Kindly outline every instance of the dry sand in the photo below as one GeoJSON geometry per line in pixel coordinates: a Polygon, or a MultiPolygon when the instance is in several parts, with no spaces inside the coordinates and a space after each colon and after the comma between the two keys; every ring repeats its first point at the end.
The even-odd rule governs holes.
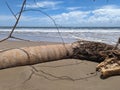
{"type": "MultiPolygon", "coordinates": [[[[38,70],[36,72],[34,69],[34,74],[30,75],[33,71],[33,69],[29,66],[24,66],[0,70],[0,90],[120,90],[120,76],[116,76],[105,79],[100,79],[100,77],[99,72],[96,76],[95,73],[93,73],[97,64],[97,63],[87,61],[71,59],[66,59],[58,61],[44,63],[38,64],[33,66],[38,70]]],[[[15,48],[19,47],[32,46],[50,44],[58,44],[56,43],[37,42],[33,42],[15,41],[6,41],[1,43],[0,44],[0,49],[4,49],[15,48]]]]}

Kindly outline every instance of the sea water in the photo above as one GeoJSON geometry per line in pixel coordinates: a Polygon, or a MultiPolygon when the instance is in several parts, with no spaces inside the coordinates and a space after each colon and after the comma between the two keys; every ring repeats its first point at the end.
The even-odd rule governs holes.
{"type": "MultiPolygon", "coordinates": [[[[41,41],[58,42],[63,42],[67,43],[76,41],[81,39],[84,40],[96,41],[100,42],[104,42],[110,44],[115,44],[120,36],[120,28],[116,27],[109,28],[107,27],[93,27],[95,28],[91,27],[85,27],[81,28],[75,27],[64,27],[56,29],[55,27],[41,27],[43,28],[39,27],[19,27],[14,30],[13,36],[24,39],[34,41],[41,41]]],[[[12,29],[13,28],[5,27],[4,28],[0,28],[0,39],[4,38],[5,37],[9,34],[12,29]]]]}

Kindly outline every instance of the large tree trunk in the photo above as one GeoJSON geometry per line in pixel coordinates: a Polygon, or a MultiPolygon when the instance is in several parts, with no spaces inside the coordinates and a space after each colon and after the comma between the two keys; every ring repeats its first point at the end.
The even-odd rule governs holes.
{"type": "MultiPolygon", "coordinates": [[[[113,50],[112,50],[114,47],[110,45],[108,45],[104,43],[95,42],[87,41],[79,41],[69,44],[65,44],[49,45],[39,46],[29,47],[19,48],[3,51],[0,54],[0,69],[2,69],[12,67],[18,66],[29,65],[40,63],[48,62],[58,60],[69,58],[75,58],[88,60],[97,62],[101,62],[107,59],[107,61],[109,65],[108,59],[114,58],[114,62],[116,60],[120,60],[120,54],[118,50],[117,50],[119,54],[117,54],[113,55],[115,53],[111,54],[114,56],[111,57],[109,53],[113,52],[113,50]],[[118,57],[117,59],[115,58],[118,57]]],[[[113,69],[115,70],[115,73],[107,73],[106,75],[106,72],[111,72],[112,69],[109,69],[105,70],[105,66],[108,64],[104,64],[104,66],[102,62],[102,64],[98,65],[97,69],[99,69],[104,76],[107,76],[116,74],[120,74],[120,65],[119,67],[117,63],[117,68],[113,69]]]]}
{"type": "Polygon", "coordinates": [[[4,50],[1,54],[0,52],[0,69],[11,67],[17,66],[28,65],[40,63],[51,61],[57,60],[65,58],[68,58],[68,53],[70,57],[73,53],[71,46],[71,44],[58,44],[56,45],[50,45],[40,46],[28,47],[13,49],[5,51],[4,50]]]}

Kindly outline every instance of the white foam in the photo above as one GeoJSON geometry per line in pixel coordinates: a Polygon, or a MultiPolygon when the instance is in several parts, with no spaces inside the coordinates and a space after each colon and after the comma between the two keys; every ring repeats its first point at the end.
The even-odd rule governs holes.
{"type": "MultiPolygon", "coordinates": [[[[61,28],[63,29],[59,29],[59,30],[61,33],[63,39],[67,41],[67,40],[70,41],[82,39],[87,40],[97,41],[101,42],[114,43],[112,44],[116,43],[116,42],[118,38],[119,36],[120,38],[120,30],[119,28],[117,29],[118,28],[114,29],[89,29],[90,28],[86,29],[67,29],[61,28]]],[[[15,34],[13,35],[21,38],[24,38],[32,40],[37,40],[35,41],[43,40],[58,41],[60,40],[61,36],[59,35],[57,30],[53,28],[54,29],[50,28],[49,29],[45,28],[47,29],[41,28],[19,28],[19,29],[17,28],[13,34],[15,34]]],[[[4,29],[0,28],[0,37],[7,36],[7,34],[9,34],[8,32],[12,30],[10,29],[4,29]]]]}
{"type": "MultiPolygon", "coordinates": [[[[120,32],[120,29],[59,29],[59,32],[67,32],[71,33],[76,32],[95,32],[93,33],[97,32],[102,33],[100,32],[105,33],[109,33],[116,32],[120,32]]],[[[56,29],[37,29],[31,28],[33,29],[29,28],[31,29],[27,28],[22,28],[20,29],[15,29],[14,33],[15,32],[58,32],[58,30],[56,29]]],[[[4,32],[8,31],[7,32],[12,30],[10,29],[0,29],[0,31],[4,32]]]]}

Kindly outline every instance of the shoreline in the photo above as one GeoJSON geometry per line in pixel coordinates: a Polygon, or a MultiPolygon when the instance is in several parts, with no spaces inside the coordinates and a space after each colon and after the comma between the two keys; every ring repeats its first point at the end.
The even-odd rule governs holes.
{"type": "MultiPolygon", "coordinates": [[[[68,29],[66,28],[65,29],[63,28],[59,30],[60,33],[61,33],[61,36],[59,35],[58,31],[56,29],[48,28],[45,29],[45,28],[19,28],[19,29],[16,28],[16,30],[14,31],[14,33],[13,33],[15,37],[22,38],[27,40],[32,40],[32,41],[46,41],[46,42],[62,42],[61,36],[62,36],[63,39],[65,43],[66,42],[66,43],[70,43],[80,39],[86,39],[86,40],[90,40],[90,41],[98,41],[98,42],[104,42],[104,43],[108,43],[108,44],[116,44],[117,41],[120,35],[120,29],[103,29],[103,28],[100,28],[100,29],[93,29],[91,28],[91,29],[89,28],[88,29],[86,28],[86,29],[82,29],[80,28],[80,29],[75,29],[74,27],[73,29],[70,29],[69,28],[68,29]],[[114,37],[113,37],[114,36],[114,37]]],[[[11,29],[0,29],[0,33],[1,33],[0,38],[3,38],[6,37],[11,29]]]]}

